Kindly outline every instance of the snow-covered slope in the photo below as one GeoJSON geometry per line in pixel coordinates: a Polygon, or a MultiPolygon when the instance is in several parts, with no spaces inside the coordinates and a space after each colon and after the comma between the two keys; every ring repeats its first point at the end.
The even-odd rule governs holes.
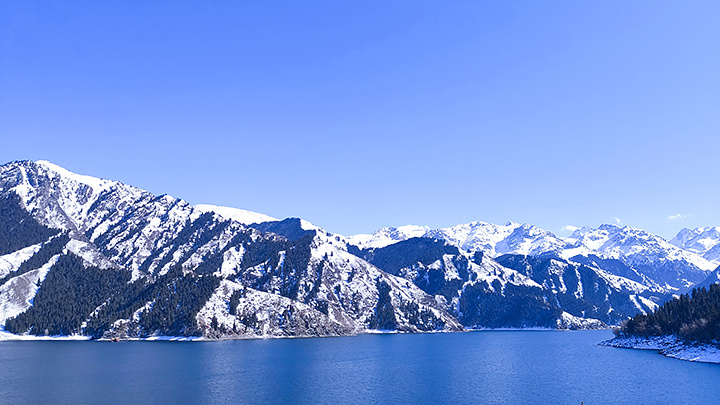
{"type": "Polygon", "coordinates": [[[358,234],[346,238],[347,242],[360,248],[381,248],[400,241],[406,240],[410,238],[423,236],[430,228],[412,225],[407,225],[396,228],[392,227],[385,227],[378,230],[372,234],[358,234]]]}
{"type": "Polygon", "coordinates": [[[715,284],[720,284],[720,266],[714,270],[714,271],[710,273],[706,279],[697,285],[698,288],[702,287],[707,289],[710,285],[715,284]]]}
{"type": "MultiPolygon", "coordinates": [[[[444,240],[465,251],[472,252],[481,251],[492,257],[508,254],[562,258],[566,260],[577,260],[582,263],[593,261],[608,273],[627,278],[631,272],[635,274],[631,279],[644,284],[650,288],[663,287],[666,291],[683,291],[704,279],[718,264],[712,261],[720,257],[720,243],[716,240],[717,228],[703,228],[681,231],[672,244],[659,237],[642,230],[625,226],[603,225],[597,228],[585,227],[577,230],[568,238],[564,238],[530,224],[510,223],[499,225],[478,221],[451,227],[425,231],[421,236],[444,240]],[[606,260],[614,260],[628,267],[623,273],[616,273],[618,266],[606,260]],[[595,256],[602,260],[594,260],[595,256]]],[[[361,249],[382,247],[408,239],[407,235],[396,232],[389,232],[386,227],[372,235],[358,235],[347,239],[361,249]]],[[[416,231],[415,236],[419,236],[421,227],[413,227],[416,231]]]]}
{"type": "Polygon", "coordinates": [[[720,227],[702,227],[693,229],[684,228],[672,239],[668,242],[682,249],[701,255],[706,259],[716,264],[720,264],[720,227]]]}
{"type": "Polygon", "coordinates": [[[492,256],[498,255],[495,248],[499,243],[507,238],[521,225],[514,222],[509,222],[504,225],[497,225],[480,221],[457,225],[452,227],[438,229],[429,231],[423,236],[433,238],[446,240],[453,245],[470,252],[478,251],[482,251],[492,256]]]}
{"type": "Polygon", "coordinates": [[[494,327],[542,327],[587,328],[605,324],[616,324],[638,313],[652,310],[669,297],[662,289],[649,287],[629,279],[609,273],[593,266],[574,263],[553,256],[539,257],[520,255],[504,255],[495,260],[479,252],[472,254],[460,249],[446,241],[429,238],[413,238],[381,248],[361,250],[358,254],[382,269],[411,281],[428,293],[441,299],[451,313],[467,327],[475,328],[494,327]]]}
{"type": "Polygon", "coordinates": [[[41,242],[5,255],[0,256],[0,278],[4,277],[10,273],[16,271],[21,264],[37,253],[41,246],[41,242]]]}
{"type": "Polygon", "coordinates": [[[584,227],[573,232],[570,238],[575,240],[583,247],[588,250],[587,254],[594,254],[606,258],[618,259],[662,285],[681,290],[688,288],[704,279],[717,266],[711,262],[696,254],[679,248],[660,237],[649,233],[643,230],[626,226],[621,227],[614,225],[605,224],[595,229],[584,227]]]}
{"type": "Polygon", "coordinates": [[[430,296],[413,284],[386,273],[350,253],[344,241],[303,220],[276,221],[268,216],[223,207],[191,206],[184,201],[167,195],[160,196],[117,182],[78,175],[50,163],[22,161],[0,166],[0,197],[10,209],[29,211],[40,230],[45,226],[64,232],[63,246],[54,246],[48,239],[43,245],[62,250],[61,259],[43,270],[57,276],[44,280],[21,264],[35,261],[52,249],[39,247],[34,239],[0,258],[4,279],[1,289],[4,317],[18,316],[6,322],[7,329],[18,333],[83,334],[95,336],[203,335],[210,337],[273,335],[327,335],[357,333],[372,329],[409,331],[462,330],[462,325],[430,296]],[[66,308],[60,283],[72,281],[79,304],[66,308]],[[105,280],[112,289],[98,285],[94,278],[105,280]],[[32,300],[36,291],[45,291],[37,302],[32,300]],[[238,300],[231,295],[241,289],[244,295],[238,300]],[[229,328],[230,311],[237,328],[229,328]],[[121,287],[117,287],[119,280],[130,280],[121,287]],[[16,199],[22,207],[13,209],[16,199]],[[61,309],[47,313],[53,306],[61,309]]]}
{"type": "Polygon", "coordinates": [[[264,222],[277,221],[278,219],[271,217],[267,215],[236,208],[219,206],[207,204],[198,204],[193,207],[202,212],[214,212],[226,219],[229,219],[247,225],[264,222]]]}
{"type": "Polygon", "coordinates": [[[547,231],[530,224],[521,224],[513,222],[509,222],[504,225],[498,225],[480,221],[450,227],[435,229],[411,225],[395,228],[382,228],[374,233],[355,235],[347,238],[349,243],[362,249],[379,248],[415,237],[424,237],[444,240],[461,249],[470,252],[481,251],[494,257],[503,254],[512,253],[517,254],[536,255],[561,251],[572,247],[569,241],[562,239],[547,231]]]}
{"type": "MultiPolygon", "coordinates": [[[[0,299],[5,326],[15,332],[73,334],[104,336],[200,335],[214,337],[277,335],[334,335],[376,330],[418,331],[463,329],[459,319],[469,327],[555,325],[613,308],[618,315],[651,308],[662,295],[702,281],[716,264],[641,230],[604,225],[596,229],[584,228],[565,239],[529,224],[508,223],[502,226],[479,222],[435,230],[414,226],[382,229],[374,234],[347,238],[330,233],[304,220],[291,218],[279,221],[265,215],[236,209],[206,205],[194,206],[168,195],[157,195],[122,183],[75,174],[48,162],[22,161],[0,166],[0,208],[13,214],[0,217],[0,231],[14,235],[0,249],[0,299]],[[492,259],[505,253],[537,258],[537,262],[518,261],[518,266],[504,266],[492,259]],[[448,242],[424,252],[414,240],[418,235],[448,242]],[[66,307],[61,291],[72,284],[77,305],[66,307]],[[611,298],[590,296],[594,283],[611,298]],[[376,261],[385,248],[385,261],[376,261]]],[[[618,317],[593,316],[613,323],[618,317]]]]}
{"type": "Polygon", "coordinates": [[[11,279],[0,287],[0,330],[4,330],[5,321],[22,313],[32,306],[33,300],[39,288],[53,264],[57,261],[58,256],[56,255],[40,268],[33,270],[11,279]]]}

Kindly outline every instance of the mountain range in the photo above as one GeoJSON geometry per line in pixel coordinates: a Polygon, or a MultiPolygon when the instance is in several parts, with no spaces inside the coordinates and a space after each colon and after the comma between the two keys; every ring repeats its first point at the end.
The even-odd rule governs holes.
{"type": "Polygon", "coordinates": [[[506,327],[599,328],[654,309],[678,293],[717,279],[719,228],[684,229],[670,242],[642,230],[611,225],[579,229],[566,239],[531,225],[510,222],[505,225],[476,222],[439,229],[412,226],[384,228],[370,235],[338,236],[299,218],[279,220],[259,213],[210,205],[191,205],[179,198],[154,194],[119,182],[75,174],[49,162],[17,161],[0,166],[0,326],[4,335],[81,335],[97,338],[144,338],[156,336],[201,336],[207,338],[346,335],[375,331],[423,332],[506,327]]]}

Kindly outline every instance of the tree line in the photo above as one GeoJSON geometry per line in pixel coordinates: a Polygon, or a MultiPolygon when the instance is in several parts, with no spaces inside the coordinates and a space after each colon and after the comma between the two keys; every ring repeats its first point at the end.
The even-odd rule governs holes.
{"type": "Polygon", "coordinates": [[[701,287],[693,290],[691,294],[684,294],[664,304],[653,312],[645,314],[639,314],[623,324],[615,332],[618,337],[636,336],[647,337],[653,336],[674,335],[686,339],[699,342],[716,343],[720,340],[720,284],[711,284],[708,289],[701,287]]]}

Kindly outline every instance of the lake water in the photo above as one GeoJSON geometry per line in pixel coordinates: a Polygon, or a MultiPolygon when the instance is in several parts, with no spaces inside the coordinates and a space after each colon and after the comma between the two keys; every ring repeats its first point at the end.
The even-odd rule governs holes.
{"type": "Polygon", "coordinates": [[[66,341],[0,342],[0,404],[65,403],[179,404],[296,403],[303,404],[386,403],[493,403],[640,404],[660,404],[719,403],[720,365],[693,363],[663,357],[655,352],[601,347],[597,343],[613,335],[607,331],[556,332],[552,331],[483,331],[451,334],[376,335],[336,338],[250,340],[214,342],[80,342],[66,341]]]}

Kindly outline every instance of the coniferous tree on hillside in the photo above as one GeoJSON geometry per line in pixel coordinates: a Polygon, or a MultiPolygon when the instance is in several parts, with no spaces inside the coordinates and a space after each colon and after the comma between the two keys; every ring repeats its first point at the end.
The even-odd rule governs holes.
{"type": "Polygon", "coordinates": [[[70,238],[66,232],[54,237],[50,240],[42,245],[40,249],[32,256],[21,264],[17,270],[8,274],[4,277],[0,279],[0,285],[2,285],[12,278],[19,276],[28,272],[39,268],[46,264],[55,255],[61,254],[64,248],[70,240],[70,238]]]}
{"type": "Polygon", "coordinates": [[[0,255],[4,255],[35,244],[46,241],[51,237],[59,233],[59,231],[40,224],[28,213],[22,205],[20,198],[15,192],[10,192],[5,194],[0,194],[0,255]]]}
{"type": "Polygon", "coordinates": [[[34,304],[25,312],[12,319],[8,319],[5,326],[8,331],[19,334],[27,332],[34,335],[66,335],[82,333],[81,325],[89,316],[92,311],[108,299],[111,295],[125,287],[130,278],[130,272],[122,270],[110,269],[102,269],[92,266],[86,267],[82,259],[72,254],[66,254],[59,257],[56,263],[52,266],[34,299],[34,304]]]}
{"type": "Polygon", "coordinates": [[[636,336],[647,337],[651,336],[674,335],[685,339],[702,342],[716,343],[720,341],[720,284],[711,284],[708,289],[700,288],[693,290],[691,294],[686,294],[667,302],[652,313],[638,315],[624,323],[616,332],[619,337],[636,336]]]}
{"type": "Polygon", "coordinates": [[[210,275],[183,274],[183,269],[177,266],[164,275],[165,279],[158,283],[150,295],[153,303],[150,309],[140,315],[140,326],[148,333],[155,333],[163,335],[186,336],[200,336],[202,332],[197,325],[195,317],[200,310],[220,284],[220,278],[210,275]]]}

